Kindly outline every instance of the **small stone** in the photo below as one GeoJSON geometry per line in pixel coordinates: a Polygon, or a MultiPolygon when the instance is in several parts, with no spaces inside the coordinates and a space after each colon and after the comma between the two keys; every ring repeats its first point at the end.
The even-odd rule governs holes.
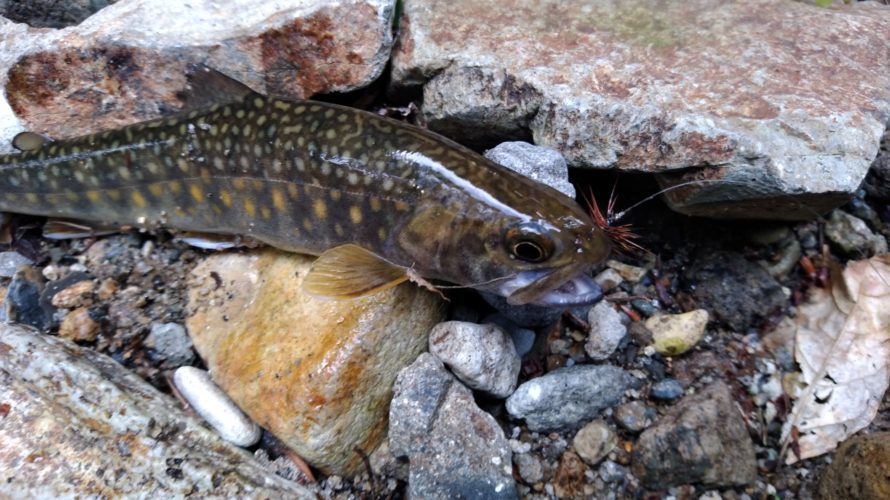
{"type": "Polygon", "coordinates": [[[825,226],[825,234],[828,239],[833,242],[840,251],[847,255],[865,257],[888,252],[887,241],[883,236],[872,232],[864,221],[839,209],[831,212],[825,226]]]}
{"type": "Polygon", "coordinates": [[[114,280],[109,278],[102,281],[99,285],[96,291],[96,294],[99,299],[105,301],[111,299],[118,290],[118,285],[114,280]]]}
{"type": "Polygon", "coordinates": [[[832,462],[824,471],[817,487],[817,498],[828,499],[846,499],[850,498],[873,499],[890,499],[890,468],[890,432],[885,431],[856,436],[843,443],[834,454],[832,462]]]}
{"type": "Polygon", "coordinates": [[[649,346],[652,342],[653,338],[652,333],[648,328],[646,328],[644,323],[640,321],[635,321],[628,326],[628,334],[635,343],[640,346],[649,346]]]}
{"type": "Polygon", "coordinates": [[[611,460],[607,460],[601,464],[598,470],[598,474],[603,481],[607,483],[615,483],[624,481],[627,475],[627,468],[611,460]]]}
{"type": "Polygon", "coordinates": [[[164,367],[177,367],[191,364],[194,361],[195,355],[192,342],[185,329],[182,325],[175,323],[166,323],[160,324],[156,323],[151,326],[150,332],[146,339],[146,345],[154,349],[164,360],[164,367]]]}
{"type": "Polygon", "coordinates": [[[95,287],[95,282],[92,280],[81,280],[59,291],[53,296],[51,301],[52,305],[58,308],[71,309],[79,307],[92,305],[92,297],[95,287]]]}
{"type": "Polygon", "coordinates": [[[21,266],[26,265],[30,265],[33,263],[31,260],[15,251],[5,251],[0,253],[0,277],[9,278],[13,277],[17,269],[21,266]]]}
{"type": "Polygon", "coordinates": [[[261,434],[259,426],[240,410],[235,404],[211,379],[207,372],[194,367],[184,366],[175,370],[173,379],[176,387],[192,408],[213,427],[222,438],[231,443],[243,447],[249,447],[259,441],[261,434]]]}
{"type": "Polygon", "coordinates": [[[632,469],[635,476],[649,489],[660,490],[683,484],[700,483],[706,486],[727,487],[739,486],[752,483],[757,476],[755,451],[744,420],[732,399],[729,388],[722,382],[715,382],[698,393],[687,396],[670,410],[658,423],[641,434],[634,449],[632,469]]]}
{"type": "Polygon", "coordinates": [[[469,389],[456,381],[439,360],[430,354],[424,353],[412,364],[400,372],[396,381],[390,411],[389,425],[390,447],[395,456],[409,458],[408,498],[516,498],[517,494],[515,481],[512,476],[512,454],[507,440],[501,428],[492,416],[478,408],[469,389]]]}
{"type": "Polygon", "coordinates": [[[479,325],[472,323],[449,321],[434,326],[429,336],[429,352],[444,362],[459,379],[471,388],[485,392],[497,398],[506,398],[516,389],[521,362],[511,339],[506,333],[494,324],[479,325]]]}
{"type": "Polygon", "coordinates": [[[606,268],[594,277],[594,281],[601,287],[604,292],[608,292],[614,289],[622,283],[624,279],[619,272],[612,268],[606,268]]]}
{"type": "Polygon", "coordinates": [[[98,336],[100,329],[100,325],[91,317],[88,309],[84,308],[78,308],[67,314],[62,321],[59,328],[59,336],[63,338],[78,342],[90,342],[95,341],[98,336]]]}
{"type": "Polygon", "coordinates": [[[658,313],[658,308],[653,302],[649,300],[640,299],[636,299],[631,301],[631,306],[641,314],[645,317],[650,317],[658,313]]]}
{"type": "Polygon", "coordinates": [[[613,418],[619,426],[631,432],[640,432],[649,426],[657,415],[654,409],[650,408],[640,401],[631,401],[615,408],[613,418]]]}
{"type": "Polygon", "coordinates": [[[44,283],[42,278],[33,267],[23,265],[16,273],[9,285],[5,301],[8,322],[28,325],[42,331],[48,330],[53,323],[53,309],[51,305],[42,301],[41,296],[44,290],[44,283]]]}
{"type": "Polygon", "coordinates": [[[645,325],[652,333],[654,346],[658,353],[667,356],[676,356],[684,353],[691,349],[703,338],[709,317],[708,312],[702,308],[682,314],[654,316],[646,320],[645,325]]]}
{"type": "Polygon", "coordinates": [[[579,430],[573,440],[572,445],[577,454],[590,466],[596,466],[602,459],[606,457],[616,444],[617,440],[615,432],[602,420],[596,420],[589,423],[579,430]]]}
{"type": "Polygon", "coordinates": [[[567,450],[561,457],[552,481],[555,496],[558,498],[580,498],[584,496],[583,489],[586,468],[584,463],[577,454],[567,450]]]}
{"type": "Polygon", "coordinates": [[[684,393],[684,389],[682,385],[678,380],[671,378],[667,378],[655,383],[650,390],[650,396],[657,401],[668,402],[673,401],[681,397],[684,393]]]}
{"type": "Polygon", "coordinates": [[[540,460],[534,455],[526,453],[514,454],[513,461],[522,480],[527,484],[532,485],[544,479],[544,470],[540,460]]]}
{"type": "Polygon", "coordinates": [[[636,385],[638,381],[620,368],[608,365],[579,365],[558,369],[524,383],[507,399],[506,409],[513,418],[525,419],[529,429],[533,431],[556,430],[574,427],[595,417],[600,411],[617,403],[627,388],[636,385]]]}
{"type": "Polygon", "coordinates": [[[485,157],[495,162],[534,180],[551,187],[574,199],[576,195],[574,187],[568,180],[568,168],[565,160],[560,153],[556,150],[519,141],[501,143],[496,147],[485,152],[485,157]]]}
{"type": "Polygon", "coordinates": [[[585,351],[592,360],[605,360],[615,351],[627,333],[627,329],[621,321],[621,315],[607,302],[601,301],[590,310],[587,318],[591,328],[585,346],[585,351]]]}
{"type": "Polygon", "coordinates": [[[623,279],[632,283],[636,283],[643,279],[647,272],[646,269],[625,264],[615,260],[609,260],[605,263],[607,267],[616,270],[623,279]]]}

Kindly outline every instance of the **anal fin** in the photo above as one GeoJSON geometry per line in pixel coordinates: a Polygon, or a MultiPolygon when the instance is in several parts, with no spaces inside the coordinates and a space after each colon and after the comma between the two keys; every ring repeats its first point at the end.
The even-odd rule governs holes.
{"type": "Polygon", "coordinates": [[[321,254],[313,264],[303,283],[304,289],[315,295],[337,298],[354,298],[377,293],[395,286],[408,280],[409,276],[406,268],[391,263],[364,248],[351,244],[346,244],[331,249],[321,254]]]}

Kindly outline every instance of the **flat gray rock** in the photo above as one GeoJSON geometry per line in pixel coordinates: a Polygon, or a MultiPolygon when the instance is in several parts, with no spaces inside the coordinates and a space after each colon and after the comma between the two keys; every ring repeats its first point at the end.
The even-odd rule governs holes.
{"type": "Polygon", "coordinates": [[[0,401],[3,407],[0,419],[0,498],[97,497],[168,498],[194,495],[220,497],[315,498],[310,491],[298,484],[281,478],[264,468],[247,453],[224,441],[194,418],[183,413],[175,399],[163,394],[108,357],[59,338],[40,334],[27,327],[4,325],[0,327],[0,401]]]}
{"type": "Polygon", "coordinates": [[[390,408],[389,436],[392,453],[398,457],[407,457],[409,461],[408,498],[439,499],[455,498],[478,499],[508,499],[517,498],[515,481],[512,476],[512,454],[506,437],[494,418],[477,407],[470,390],[458,382],[435,357],[427,353],[422,355],[410,366],[401,371],[394,387],[395,395],[390,408]]]}
{"type": "Polygon", "coordinates": [[[890,7],[876,2],[854,2],[825,9],[803,2],[694,0],[683,2],[654,3],[644,0],[534,3],[501,1],[496,9],[484,2],[461,0],[447,2],[422,0],[406,2],[400,24],[401,40],[392,60],[395,85],[424,85],[424,113],[432,126],[463,140],[504,140],[506,135],[521,137],[530,131],[535,143],[559,150],[572,166],[664,173],[660,181],[667,185],[693,180],[706,182],[669,193],[668,202],[681,212],[717,217],[807,218],[838,205],[856,190],[876,155],[890,110],[890,39],[890,7]],[[681,175],[670,171],[702,166],[681,175]]]}
{"type": "Polygon", "coordinates": [[[579,426],[592,419],[602,410],[618,403],[626,390],[632,386],[637,384],[637,380],[620,368],[608,365],[581,365],[554,370],[547,374],[521,384],[506,402],[506,408],[511,417],[525,420],[530,430],[535,431],[560,430],[579,426]]]}

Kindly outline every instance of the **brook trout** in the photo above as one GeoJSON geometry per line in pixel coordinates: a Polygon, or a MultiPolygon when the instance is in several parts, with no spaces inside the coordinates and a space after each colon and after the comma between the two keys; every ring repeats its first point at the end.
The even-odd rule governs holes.
{"type": "Polygon", "coordinates": [[[443,281],[503,295],[513,304],[569,305],[593,302],[602,293],[586,272],[607,257],[610,242],[574,200],[496,164],[454,142],[425,130],[363,111],[321,102],[281,100],[252,93],[239,101],[68,140],[42,143],[20,154],[0,156],[0,211],[78,219],[113,225],[128,225],[246,236],[285,250],[319,256],[304,284],[311,293],[336,297],[355,297],[393,286],[410,278],[443,281]]]}

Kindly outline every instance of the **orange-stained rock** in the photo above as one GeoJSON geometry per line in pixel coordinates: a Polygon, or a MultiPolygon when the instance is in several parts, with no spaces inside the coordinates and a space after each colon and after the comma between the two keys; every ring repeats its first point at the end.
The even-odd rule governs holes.
{"type": "Polygon", "coordinates": [[[199,354],[204,358],[215,382],[257,423],[274,434],[315,467],[329,473],[351,473],[361,467],[361,458],[352,448],[356,446],[370,454],[386,435],[387,416],[394,380],[399,370],[412,362],[424,350],[430,328],[443,319],[444,307],[438,296],[412,285],[403,285],[377,295],[353,300],[334,300],[311,297],[302,290],[301,283],[313,259],[266,249],[243,254],[229,253],[211,257],[194,269],[189,297],[190,317],[185,322],[199,354]]]}

